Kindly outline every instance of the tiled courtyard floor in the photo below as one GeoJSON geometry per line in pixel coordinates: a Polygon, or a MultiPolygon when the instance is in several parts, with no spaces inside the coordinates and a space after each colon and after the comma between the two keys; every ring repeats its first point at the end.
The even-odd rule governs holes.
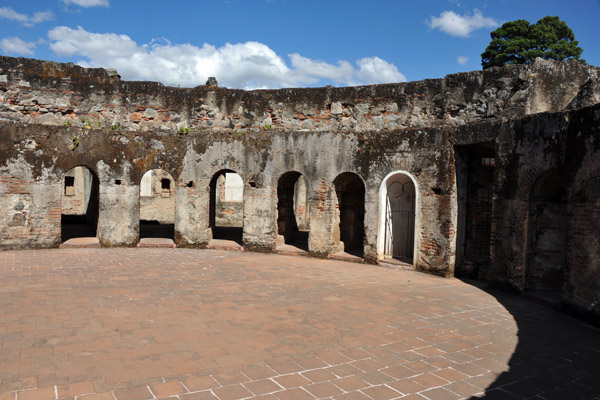
{"type": "Polygon", "coordinates": [[[131,249],[66,249],[0,252],[0,400],[30,400],[76,398],[87,400],[212,399],[262,398],[267,399],[447,399],[472,398],[515,399],[600,399],[600,330],[518,296],[485,291],[462,281],[368,265],[302,257],[209,250],[131,249]]]}

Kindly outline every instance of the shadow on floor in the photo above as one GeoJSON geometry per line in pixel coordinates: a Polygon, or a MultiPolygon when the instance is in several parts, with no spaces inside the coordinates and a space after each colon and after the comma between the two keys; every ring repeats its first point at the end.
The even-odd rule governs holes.
{"type": "Polygon", "coordinates": [[[478,287],[495,297],[513,317],[518,327],[518,341],[517,346],[508,364],[509,370],[501,374],[497,378],[485,391],[485,395],[471,398],[500,399],[544,399],[548,400],[561,399],[600,399],[600,330],[592,326],[549,307],[530,301],[524,301],[523,297],[491,289],[480,282],[462,279],[464,282],[478,287]]]}

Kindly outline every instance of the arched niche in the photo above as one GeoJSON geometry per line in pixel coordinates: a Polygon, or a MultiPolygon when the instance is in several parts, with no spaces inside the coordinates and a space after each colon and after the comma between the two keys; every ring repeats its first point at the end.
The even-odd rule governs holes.
{"type": "Polygon", "coordinates": [[[61,205],[61,241],[64,242],[70,239],[85,237],[97,237],[97,232],[99,209],[99,180],[95,174],[88,168],[84,166],[77,166],[70,169],[63,175],[62,182],[61,205]]]}

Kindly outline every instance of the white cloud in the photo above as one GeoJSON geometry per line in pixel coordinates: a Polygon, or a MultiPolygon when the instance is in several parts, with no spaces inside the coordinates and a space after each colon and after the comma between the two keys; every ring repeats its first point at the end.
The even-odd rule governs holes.
{"type": "Polygon", "coordinates": [[[396,66],[378,57],[371,57],[369,58],[363,58],[357,61],[359,68],[357,75],[364,83],[371,84],[379,83],[400,82],[406,81],[406,77],[397,70],[396,66]]]}
{"type": "Polygon", "coordinates": [[[473,9],[473,15],[459,15],[452,11],[443,11],[439,17],[432,16],[426,22],[431,29],[439,28],[440,30],[453,36],[462,37],[467,38],[475,30],[486,27],[491,28],[500,25],[493,19],[488,17],[484,17],[482,13],[477,9],[473,9]]]}
{"type": "Polygon", "coordinates": [[[24,55],[33,55],[34,53],[33,49],[37,46],[35,42],[26,42],[16,37],[12,37],[10,38],[3,38],[0,42],[0,48],[3,52],[7,54],[24,55]]]}
{"type": "Polygon", "coordinates": [[[466,64],[468,61],[468,57],[464,56],[458,56],[457,59],[458,64],[462,65],[466,65],[466,64]]]}
{"type": "Polygon", "coordinates": [[[289,55],[290,65],[265,44],[254,42],[227,44],[219,48],[206,43],[200,47],[189,44],[173,44],[165,39],[155,40],[148,44],[139,45],[128,36],[111,33],[102,34],[89,32],[80,27],[76,29],[60,26],[49,31],[50,47],[57,55],[70,57],[79,56],[85,58],[78,63],[85,67],[109,67],[116,68],[125,80],[146,80],[159,81],[169,85],[178,85],[189,87],[204,84],[209,76],[215,76],[222,86],[245,89],[291,87],[323,84],[320,80],[327,80],[342,85],[353,85],[407,81],[394,65],[376,57],[364,58],[356,61],[356,67],[347,61],[340,61],[335,65],[323,61],[310,59],[295,53],[289,55]]]}
{"type": "Polygon", "coordinates": [[[15,11],[10,7],[0,7],[0,18],[10,19],[19,22],[23,25],[29,27],[44,21],[51,20],[54,18],[54,14],[50,11],[37,12],[32,15],[22,14],[15,11]]]}
{"type": "Polygon", "coordinates": [[[90,7],[100,6],[109,7],[109,1],[107,0],[63,0],[64,5],[68,5],[73,4],[78,6],[87,8],[90,7]]]}

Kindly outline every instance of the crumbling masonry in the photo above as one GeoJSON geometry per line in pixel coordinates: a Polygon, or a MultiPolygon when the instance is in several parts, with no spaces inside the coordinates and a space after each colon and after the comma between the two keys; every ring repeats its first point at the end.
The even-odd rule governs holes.
{"type": "Polygon", "coordinates": [[[20,58],[0,57],[0,247],[4,249],[56,247],[65,239],[65,229],[74,213],[103,246],[135,246],[140,238],[140,220],[173,225],[172,236],[178,247],[206,247],[219,229],[240,229],[244,250],[271,252],[283,244],[303,246],[309,255],[325,257],[342,252],[370,263],[404,263],[417,270],[444,276],[468,275],[517,291],[559,299],[563,306],[599,322],[600,316],[600,69],[582,63],[538,60],[535,64],[449,75],[443,79],[358,87],[242,91],[209,85],[188,89],[167,87],[155,82],[123,82],[115,72],[20,58]],[[173,209],[168,218],[145,204],[154,196],[173,209]],[[77,190],[76,180],[88,183],[77,190]],[[150,170],[154,178],[142,178],[150,170]]]}

